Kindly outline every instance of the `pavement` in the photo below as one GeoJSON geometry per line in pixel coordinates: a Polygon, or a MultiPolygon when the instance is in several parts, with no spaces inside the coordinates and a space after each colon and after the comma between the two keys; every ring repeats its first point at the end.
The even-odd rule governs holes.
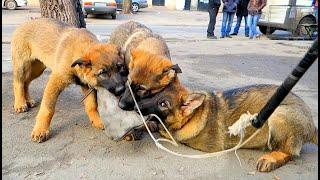
{"type": "MultiPolygon", "coordinates": [[[[234,153],[206,159],[189,159],[173,156],[157,148],[147,134],[141,141],[127,142],[112,142],[103,131],[95,129],[91,126],[80,102],[81,98],[80,88],[74,85],[67,88],[59,97],[56,108],[56,112],[51,123],[50,140],[40,144],[35,143],[30,140],[30,134],[34,124],[36,113],[40,110],[38,106],[25,113],[19,114],[14,113],[12,106],[13,99],[12,88],[12,69],[10,57],[10,41],[12,32],[18,25],[32,17],[40,17],[38,8],[28,8],[15,11],[2,10],[2,66],[2,178],[7,179],[155,179],[272,179],[318,179],[318,146],[311,144],[304,145],[300,157],[296,157],[286,165],[270,173],[260,173],[255,171],[255,164],[258,158],[265,152],[261,150],[246,150],[242,149],[237,151],[242,163],[241,167],[234,153]]],[[[264,38],[253,40],[249,40],[242,35],[231,39],[206,40],[205,36],[208,19],[208,13],[195,11],[173,11],[160,7],[142,9],[138,14],[130,15],[119,14],[116,21],[103,17],[96,19],[92,17],[87,18],[87,28],[105,40],[109,38],[111,32],[117,25],[130,20],[135,20],[145,24],[165,38],[171,51],[172,62],[179,64],[183,72],[178,78],[191,90],[204,90],[225,89],[260,83],[268,83],[280,85],[303,56],[312,43],[311,41],[275,41],[264,38]]],[[[300,96],[311,108],[314,121],[318,128],[318,61],[316,61],[293,89],[293,92],[300,96]]],[[[50,72],[46,71],[42,76],[32,82],[30,88],[31,94],[37,102],[41,101],[42,94],[50,72]]],[[[167,146],[173,150],[187,154],[199,154],[203,153],[182,145],[177,147],[167,146]]],[[[217,35],[220,29],[222,16],[220,14],[216,28],[217,35]]]]}

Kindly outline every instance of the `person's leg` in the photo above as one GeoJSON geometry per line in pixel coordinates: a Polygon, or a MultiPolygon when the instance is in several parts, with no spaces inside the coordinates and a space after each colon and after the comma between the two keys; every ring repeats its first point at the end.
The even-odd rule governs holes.
{"type": "Polygon", "coordinates": [[[243,16],[239,15],[237,17],[237,22],[235,28],[234,26],[234,30],[232,34],[230,35],[237,35],[238,34],[242,19],[242,17],[243,16]]]}
{"type": "Polygon", "coordinates": [[[207,36],[213,36],[214,34],[214,10],[213,8],[209,8],[208,10],[209,14],[209,18],[210,18],[207,30],[207,36]]]}
{"type": "Polygon", "coordinates": [[[248,20],[248,16],[244,16],[245,24],[245,36],[248,37],[249,37],[249,31],[248,20]]]}
{"type": "Polygon", "coordinates": [[[226,30],[226,36],[228,36],[229,38],[230,34],[230,33],[233,21],[234,15],[236,13],[228,13],[228,20],[227,18],[228,24],[226,30]]]}
{"type": "Polygon", "coordinates": [[[253,37],[252,26],[252,22],[253,16],[249,14],[247,20],[248,25],[247,23],[249,30],[249,38],[252,39],[253,37]]]}
{"type": "Polygon", "coordinates": [[[228,13],[227,12],[223,12],[222,26],[221,29],[221,38],[224,38],[226,34],[226,26],[228,15],[228,13]]]}
{"type": "Polygon", "coordinates": [[[256,26],[257,28],[257,24],[261,15],[259,14],[255,15],[253,17],[253,26],[252,24],[253,32],[253,36],[255,39],[257,35],[256,26]]]}

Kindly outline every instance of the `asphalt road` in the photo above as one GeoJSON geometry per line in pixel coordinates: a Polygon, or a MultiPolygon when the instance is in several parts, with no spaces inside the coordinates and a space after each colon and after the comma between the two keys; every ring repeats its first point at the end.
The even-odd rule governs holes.
{"type": "MultiPolygon", "coordinates": [[[[2,37],[6,40],[2,44],[2,62],[8,69],[2,73],[2,175],[3,179],[107,179],[163,179],[294,179],[318,179],[318,147],[311,144],[304,145],[300,157],[296,157],[286,165],[270,173],[259,173],[255,171],[255,162],[264,152],[260,150],[238,150],[242,163],[242,167],[240,167],[236,157],[231,153],[217,158],[203,159],[187,159],[173,156],[157,148],[147,134],[143,140],[134,142],[113,142],[102,131],[92,128],[80,102],[81,96],[79,87],[71,86],[64,91],[60,96],[57,103],[56,110],[51,126],[51,135],[49,141],[39,144],[30,141],[30,135],[39,106],[26,113],[19,114],[13,113],[12,75],[10,65],[10,35],[16,25],[4,25],[2,37]]],[[[221,39],[214,41],[205,39],[203,32],[204,26],[180,26],[150,25],[152,29],[165,37],[171,52],[172,61],[179,64],[183,72],[179,77],[184,85],[193,90],[208,90],[233,88],[253,84],[264,83],[280,85],[285,78],[300,60],[311,44],[311,41],[272,41],[265,39],[250,41],[242,36],[231,39],[221,39]]],[[[300,96],[310,107],[316,125],[318,128],[318,61],[316,61],[301,80],[294,88],[293,92],[300,96]]],[[[30,91],[36,101],[40,102],[50,72],[46,72],[31,84],[30,91]]],[[[88,29],[105,38],[109,36],[115,25],[88,25],[88,29]]],[[[181,145],[176,148],[170,147],[179,152],[189,154],[200,154],[200,152],[181,145]]]]}

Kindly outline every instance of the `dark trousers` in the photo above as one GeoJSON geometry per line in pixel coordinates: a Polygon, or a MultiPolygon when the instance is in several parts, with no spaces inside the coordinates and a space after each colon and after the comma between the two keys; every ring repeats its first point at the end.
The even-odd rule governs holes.
{"type": "Polygon", "coordinates": [[[214,31],[215,27],[217,14],[218,14],[219,6],[214,6],[216,7],[210,8],[208,9],[210,20],[208,25],[207,34],[207,35],[212,36],[214,35],[214,31]]]}

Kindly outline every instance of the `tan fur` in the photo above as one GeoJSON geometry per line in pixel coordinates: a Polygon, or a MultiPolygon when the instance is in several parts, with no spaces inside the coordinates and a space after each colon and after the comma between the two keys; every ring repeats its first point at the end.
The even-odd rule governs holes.
{"type": "MultiPolygon", "coordinates": [[[[39,142],[45,141],[48,138],[50,122],[54,114],[55,105],[58,97],[65,87],[80,80],[83,85],[82,90],[85,94],[88,90],[87,83],[93,87],[98,86],[98,81],[96,75],[102,68],[108,67],[117,62],[124,61],[120,57],[119,48],[114,45],[100,43],[92,33],[85,29],[79,29],[51,19],[37,19],[23,24],[17,28],[13,35],[11,51],[12,51],[13,70],[14,80],[13,78],[14,96],[14,108],[16,112],[24,112],[35,105],[34,101],[32,100],[28,91],[28,87],[32,80],[40,76],[45,69],[49,68],[52,72],[50,76],[44,92],[40,108],[36,118],[36,123],[32,132],[32,140],[39,142]],[[73,62],[79,58],[83,59],[84,65],[72,67],[73,62]],[[89,61],[92,66],[88,67],[89,61]]],[[[91,93],[84,101],[86,111],[93,126],[103,130],[104,126],[97,111],[96,93],[91,93]]]]}
{"type": "MultiPolygon", "coordinates": [[[[173,108],[166,120],[168,127],[178,141],[196,149],[207,152],[214,152],[232,148],[239,142],[239,138],[234,136],[230,137],[227,132],[227,128],[237,121],[242,114],[248,111],[252,114],[258,113],[271,97],[276,90],[277,86],[271,85],[261,85],[249,86],[231,93],[223,93],[219,95],[202,92],[190,92],[181,86],[179,82],[174,81],[175,84],[171,90],[166,92],[166,96],[173,98],[173,108]],[[202,105],[194,110],[191,116],[183,116],[184,104],[191,93],[199,93],[199,95],[205,94],[206,98],[203,100],[202,105]]],[[[311,112],[305,103],[296,95],[290,93],[279,106],[271,116],[263,127],[261,132],[252,140],[242,148],[263,148],[267,147],[271,149],[272,153],[264,156],[259,159],[257,165],[258,171],[267,172],[279,167],[289,161],[293,155],[299,156],[303,144],[310,142],[317,143],[317,130],[312,119],[311,112]]],[[[245,139],[252,135],[256,129],[249,126],[246,130],[245,139]]],[[[166,137],[168,136],[162,131],[159,132],[166,137]]]]}

